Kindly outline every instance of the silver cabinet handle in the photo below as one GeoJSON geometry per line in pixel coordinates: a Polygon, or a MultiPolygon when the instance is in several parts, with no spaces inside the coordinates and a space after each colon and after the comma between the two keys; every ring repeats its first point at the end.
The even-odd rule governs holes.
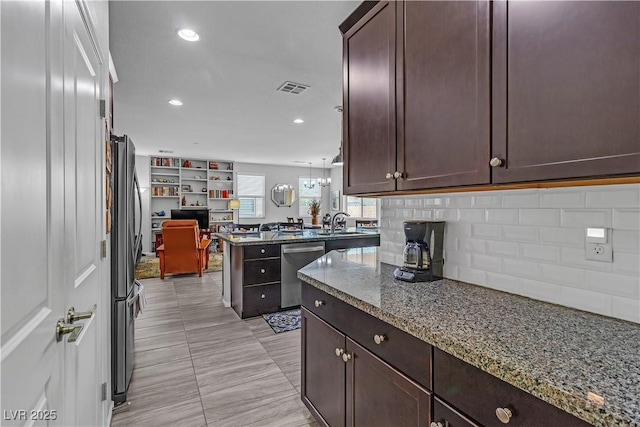
{"type": "Polygon", "coordinates": [[[386,174],[385,177],[388,181],[389,180],[394,177],[393,176],[390,172],[386,174]]]}
{"type": "Polygon", "coordinates": [[[342,354],[342,358],[345,363],[349,361],[352,357],[351,354],[345,352],[345,353],[342,354]]]}
{"type": "Polygon", "coordinates": [[[444,427],[442,423],[440,422],[431,422],[430,427],[444,427]]]}
{"type": "Polygon", "coordinates": [[[265,249],[264,248],[259,251],[263,254],[265,253],[265,249]]]}
{"type": "Polygon", "coordinates": [[[265,298],[265,294],[261,294],[261,298],[264,299],[265,298]]]}
{"type": "Polygon", "coordinates": [[[343,349],[337,348],[336,347],[335,352],[336,356],[341,357],[343,355],[344,351],[343,349]]]}
{"type": "Polygon", "coordinates": [[[318,308],[323,305],[325,304],[325,302],[321,300],[315,300],[314,303],[315,307],[318,308]]]}
{"type": "Polygon", "coordinates": [[[387,338],[385,335],[381,334],[382,335],[374,335],[374,337],[373,338],[375,343],[379,345],[387,340],[387,338]]]}
{"type": "Polygon", "coordinates": [[[401,172],[395,171],[397,172],[394,172],[393,176],[395,179],[399,179],[403,176],[401,172]]]}
{"type": "Polygon", "coordinates": [[[513,415],[510,409],[506,408],[497,408],[495,412],[497,417],[499,421],[505,424],[509,423],[512,416],[513,415]]]}
{"type": "Polygon", "coordinates": [[[76,313],[74,307],[70,307],[67,312],[67,318],[66,320],[69,324],[73,323],[78,320],[87,319],[91,317],[97,308],[97,305],[94,304],[94,305],[89,311],[80,313],[76,313]]]}
{"type": "Polygon", "coordinates": [[[265,269],[260,269],[260,271],[263,275],[266,271],[265,269]]]}
{"type": "Polygon", "coordinates": [[[56,339],[58,342],[62,340],[63,335],[70,334],[69,338],[68,338],[67,342],[75,342],[77,339],[84,325],[82,324],[78,324],[74,325],[65,323],[64,319],[60,318],[56,324],[56,339]]]}
{"type": "Polygon", "coordinates": [[[493,167],[499,167],[504,165],[504,160],[501,159],[497,157],[495,157],[490,160],[490,166],[493,167]]]}

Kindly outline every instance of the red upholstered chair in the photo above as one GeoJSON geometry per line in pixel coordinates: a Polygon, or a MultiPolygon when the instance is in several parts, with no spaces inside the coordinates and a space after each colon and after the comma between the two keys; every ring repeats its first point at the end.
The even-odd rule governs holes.
{"type": "Polygon", "coordinates": [[[208,263],[208,256],[210,240],[206,239],[200,239],[199,235],[198,222],[195,220],[167,220],[162,223],[163,244],[157,250],[159,257],[159,263],[161,279],[164,279],[165,273],[179,274],[194,273],[198,273],[202,278],[203,269],[208,263]]]}

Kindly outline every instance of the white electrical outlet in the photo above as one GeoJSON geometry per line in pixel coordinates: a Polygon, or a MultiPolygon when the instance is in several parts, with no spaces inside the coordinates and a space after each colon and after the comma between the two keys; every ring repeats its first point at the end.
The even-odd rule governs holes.
{"type": "Polygon", "coordinates": [[[612,244],[592,243],[586,243],[585,258],[588,260],[598,261],[605,262],[613,262],[612,244]]]}

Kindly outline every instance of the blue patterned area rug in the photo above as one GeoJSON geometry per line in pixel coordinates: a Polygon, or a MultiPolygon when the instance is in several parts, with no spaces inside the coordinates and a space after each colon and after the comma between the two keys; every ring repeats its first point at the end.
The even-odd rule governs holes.
{"type": "Polygon", "coordinates": [[[276,334],[278,333],[290,331],[298,329],[301,327],[301,309],[295,309],[293,310],[268,314],[262,316],[276,334]]]}

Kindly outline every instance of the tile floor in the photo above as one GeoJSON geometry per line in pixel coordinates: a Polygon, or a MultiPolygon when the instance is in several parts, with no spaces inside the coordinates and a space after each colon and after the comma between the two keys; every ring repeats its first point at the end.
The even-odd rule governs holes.
{"type": "Polygon", "coordinates": [[[134,371],[128,394],[129,405],[122,405],[114,410],[111,427],[125,426],[273,426],[319,426],[300,400],[300,330],[275,334],[261,317],[242,321],[231,308],[224,308],[221,299],[221,272],[205,274],[203,278],[195,276],[179,276],[175,278],[143,280],[148,306],[136,320],[134,371]]]}

